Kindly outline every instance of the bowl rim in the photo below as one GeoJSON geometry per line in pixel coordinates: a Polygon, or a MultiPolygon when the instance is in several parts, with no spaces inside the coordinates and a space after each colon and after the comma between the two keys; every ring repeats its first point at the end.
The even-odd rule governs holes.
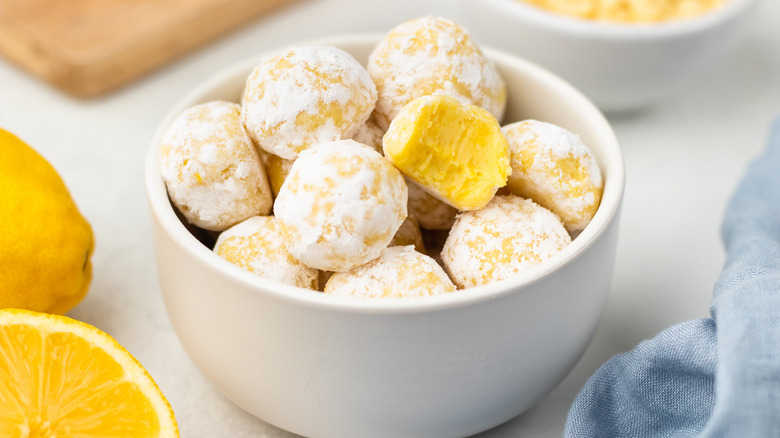
{"type": "MultiPolygon", "coordinates": [[[[610,170],[606,176],[600,207],[589,224],[572,243],[546,262],[531,268],[515,277],[453,293],[433,296],[395,298],[378,300],[328,295],[321,293],[303,293],[301,288],[268,280],[246,271],[216,255],[187,230],[178,218],[170,202],[160,170],[159,155],[159,144],[165,129],[187,107],[203,101],[203,97],[219,85],[246,75],[259,60],[271,53],[292,45],[267,50],[219,70],[182,97],[168,111],[158,126],[148,149],[145,165],[145,186],[152,220],[156,219],[164,232],[182,249],[203,264],[257,292],[308,307],[369,314],[389,314],[427,312],[471,305],[478,302],[488,301],[524,288],[543,279],[566,266],[597,241],[617,218],[622,202],[625,180],[625,167],[622,153],[613,129],[604,116],[585,96],[561,78],[541,67],[517,56],[483,45],[482,50],[493,62],[519,69],[525,74],[550,83],[573,99],[573,103],[589,113],[608,143],[600,168],[610,170]]],[[[377,44],[384,34],[378,33],[355,33],[315,39],[296,43],[341,46],[377,44]]]]}
{"type": "MultiPolygon", "coordinates": [[[[671,39],[699,33],[710,28],[718,27],[742,14],[754,0],[724,0],[723,4],[713,10],[690,18],[649,23],[625,23],[621,22],[588,20],[570,16],[546,10],[520,0],[480,0],[503,14],[525,21],[529,21],[578,38],[599,38],[629,40],[644,40],[671,39]]],[[[478,0],[460,0],[464,2],[478,3],[478,0]]]]}

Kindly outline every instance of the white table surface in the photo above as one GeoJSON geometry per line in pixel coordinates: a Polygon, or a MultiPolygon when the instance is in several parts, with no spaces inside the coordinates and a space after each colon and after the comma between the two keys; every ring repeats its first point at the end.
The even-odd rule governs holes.
{"type": "MultiPolygon", "coordinates": [[[[0,126],[17,134],[44,155],[60,172],[96,235],[93,282],[87,298],[68,315],[94,325],[114,336],[146,367],[173,405],[183,437],[293,437],[249,415],[222,397],[194,366],[176,339],[166,314],[157,282],[142,169],[148,144],[163,115],[184,93],[219,69],[268,48],[287,45],[308,38],[354,32],[385,31],[405,20],[426,14],[442,15],[465,24],[457,7],[448,1],[416,1],[302,0],[281,9],[115,93],[96,100],[76,100],[63,95],[0,58],[0,126]]],[[[762,0],[751,18],[752,22],[737,51],[720,66],[671,99],[640,113],[610,118],[625,153],[627,181],[613,286],[601,324],[587,352],[569,376],[535,407],[513,420],[479,437],[561,437],[568,407],[587,378],[604,361],[673,324],[708,315],[711,292],[725,257],[718,232],[725,205],[746,165],[762,149],[770,122],[780,111],[780,0],[762,0]]]]}

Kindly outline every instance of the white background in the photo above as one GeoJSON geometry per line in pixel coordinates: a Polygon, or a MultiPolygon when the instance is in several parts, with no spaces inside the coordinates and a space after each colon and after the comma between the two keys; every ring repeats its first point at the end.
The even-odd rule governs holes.
{"type": "MultiPolygon", "coordinates": [[[[165,113],[187,91],[219,69],[264,50],[315,37],[366,31],[384,32],[400,22],[426,14],[442,15],[467,25],[453,1],[412,1],[302,0],[282,8],[106,97],[86,101],[69,98],[0,59],[0,126],[16,134],[42,153],[61,173],[80,208],[95,230],[97,245],[94,257],[94,279],[88,297],[68,315],[90,323],[111,334],[146,367],[173,405],[183,437],[292,437],[245,413],[222,397],[191,363],[174,335],[162,303],[156,276],[143,177],[144,160],[150,139],[165,113]]],[[[569,405],[589,375],[608,358],[678,322],[708,316],[710,295],[725,256],[718,235],[725,204],[749,161],[762,149],[770,122],[780,111],[780,1],[760,0],[738,49],[723,63],[679,93],[644,112],[609,117],[625,153],[627,181],[613,286],[604,316],[592,344],[573,372],[537,406],[506,424],[478,436],[483,437],[560,437],[569,405]]]]}

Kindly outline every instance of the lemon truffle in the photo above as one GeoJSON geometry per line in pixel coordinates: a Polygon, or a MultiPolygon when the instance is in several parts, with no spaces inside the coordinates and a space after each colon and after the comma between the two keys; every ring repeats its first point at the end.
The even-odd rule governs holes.
{"type": "Polygon", "coordinates": [[[571,239],[557,216],[553,213],[530,200],[521,197],[511,196],[497,196],[482,210],[460,213],[445,242],[441,255],[445,268],[456,285],[462,288],[478,286],[511,277],[541,263],[556,254],[570,243],[571,239]]]}
{"type": "Polygon", "coordinates": [[[348,53],[338,48],[326,46],[298,46],[266,57],[251,71],[245,86],[242,101],[242,119],[249,133],[258,145],[266,151],[285,159],[294,159],[302,151],[314,143],[352,137],[370,116],[377,98],[375,86],[366,69],[348,53]]]}
{"type": "Polygon", "coordinates": [[[407,215],[407,189],[402,175],[391,163],[370,147],[351,140],[339,140],[319,144],[303,152],[293,164],[289,174],[279,193],[274,206],[274,212],[279,221],[288,250],[297,258],[313,268],[330,271],[345,271],[376,258],[390,242],[407,215]]]}
{"type": "Polygon", "coordinates": [[[292,256],[285,248],[276,218],[272,216],[256,216],[245,220],[223,232],[219,236],[213,250],[217,255],[238,266],[263,278],[303,288],[317,290],[319,271],[305,265],[292,256]]]}
{"type": "Polygon", "coordinates": [[[172,202],[189,222],[206,230],[221,231],[251,216],[268,214],[272,207],[271,192],[265,171],[257,151],[240,121],[240,108],[238,104],[221,101],[213,101],[191,107],[178,116],[163,134],[160,147],[161,172],[172,202]]]}
{"type": "Polygon", "coordinates": [[[386,128],[401,108],[416,97],[433,94],[445,94],[456,98],[464,103],[477,105],[492,113],[498,120],[502,119],[506,103],[506,85],[493,64],[484,55],[477,45],[462,27],[444,18],[426,16],[403,23],[390,31],[370,54],[367,68],[377,87],[378,97],[374,114],[380,127],[386,128]]]}
{"type": "Polygon", "coordinates": [[[452,97],[441,95],[431,95],[417,98],[404,106],[392,122],[383,139],[384,153],[402,173],[421,185],[429,193],[461,211],[476,210],[484,207],[495,194],[498,188],[505,185],[511,171],[509,145],[495,117],[480,107],[462,104],[452,97]]]}
{"type": "Polygon", "coordinates": [[[512,173],[509,178],[507,186],[514,194],[531,199],[558,215],[569,232],[575,234],[583,230],[595,214],[600,202],[603,186],[601,174],[596,160],[588,148],[578,136],[563,128],[550,123],[533,120],[528,120],[507,125],[502,129],[510,145],[512,173]]]}
{"type": "Polygon", "coordinates": [[[331,276],[324,288],[326,294],[372,298],[401,297],[417,297],[442,294],[455,291],[456,288],[445,272],[432,258],[415,250],[413,246],[396,246],[385,249],[377,259],[346,272],[336,273],[331,276]]]}

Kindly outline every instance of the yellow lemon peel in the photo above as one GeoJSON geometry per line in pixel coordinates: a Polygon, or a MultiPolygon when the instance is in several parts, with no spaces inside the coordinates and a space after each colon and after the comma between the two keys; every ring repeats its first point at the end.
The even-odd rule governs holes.
{"type": "Polygon", "coordinates": [[[86,294],[92,277],[92,267],[90,259],[94,246],[93,232],[89,224],[78,210],[63,181],[55,169],[38,153],[13,134],[0,129],[0,189],[2,196],[0,203],[0,221],[3,231],[0,235],[0,308],[14,307],[50,313],[64,314],[81,301],[86,294]]]}

